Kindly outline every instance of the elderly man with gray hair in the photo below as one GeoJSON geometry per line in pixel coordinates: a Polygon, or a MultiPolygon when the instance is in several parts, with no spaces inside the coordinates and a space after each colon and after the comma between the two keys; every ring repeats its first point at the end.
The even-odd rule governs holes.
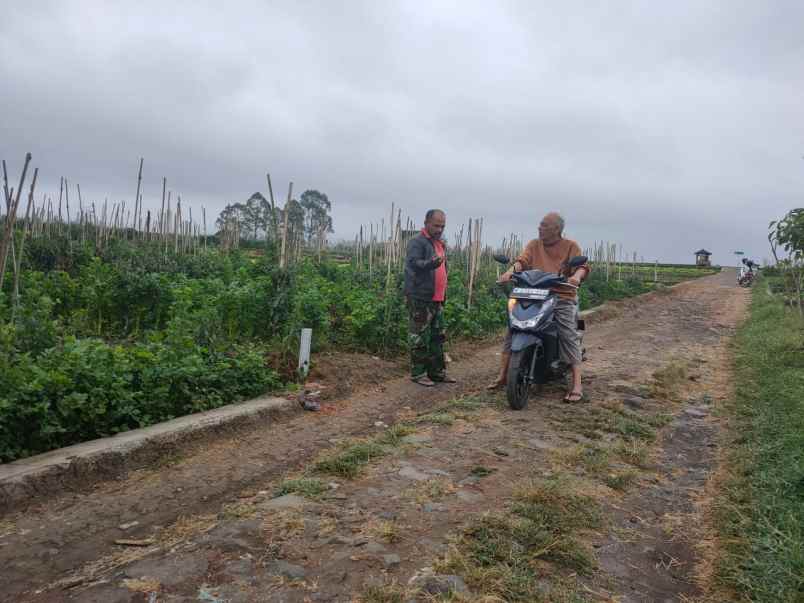
{"type": "MultiPolygon", "coordinates": [[[[565,221],[559,213],[551,212],[544,217],[539,226],[539,238],[531,240],[516,260],[513,267],[501,276],[501,282],[509,281],[514,271],[535,270],[562,274],[566,276],[569,283],[578,286],[586,277],[591,269],[585,264],[570,271],[567,264],[571,258],[582,255],[582,250],[576,241],[563,238],[565,221]]],[[[563,401],[568,403],[583,401],[583,393],[581,377],[582,352],[580,335],[577,328],[578,304],[576,291],[556,288],[559,299],[554,314],[559,333],[559,351],[561,359],[571,367],[572,377],[572,384],[563,401]]],[[[511,335],[510,330],[506,336],[503,349],[501,370],[497,379],[489,385],[489,389],[496,389],[506,384],[508,368],[511,352],[511,335]]]]}

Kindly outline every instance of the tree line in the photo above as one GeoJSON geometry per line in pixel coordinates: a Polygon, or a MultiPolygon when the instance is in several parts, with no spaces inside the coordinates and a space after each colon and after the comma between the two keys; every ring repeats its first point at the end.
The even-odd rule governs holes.
{"type": "Polygon", "coordinates": [[[292,244],[302,242],[309,246],[319,243],[326,235],[333,232],[333,224],[331,214],[331,203],[327,195],[317,190],[310,189],[303,192],[299,199],[290,199],[284,210],[258,192],[253,193],[245,203],[229,203],[222,211],[216,222],[216,226],[219,231],[232,231],[236,225],[241,238],[251,240],[264,240],[270,243],[276,243],[280,241],[284,229],[288,240],[292,244]],[[285,224],[285,210],[287,214],[287,224],[285,224]]]}

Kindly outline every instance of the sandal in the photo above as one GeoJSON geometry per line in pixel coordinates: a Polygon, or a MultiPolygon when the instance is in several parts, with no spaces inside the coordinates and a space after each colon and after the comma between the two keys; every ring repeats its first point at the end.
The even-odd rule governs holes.
{"type": "Polygon", "coordinates": [[[438,378],[431,379],[435,382],[451,384],[457,383],[457,380],[454,378],[449,376],[445,376],[438,378]]]}
{"type": "Polygon", "coordinates": [[[490,391],[494,391],[502,388],[506,386],[508,384],[504,381],[498,379],[491,383],[486,387],[486,390],[490,391]]]}
{"type": "Polygon", "coordinates": [[[583,392],[577,392],[571,391],[566,394],[563,399],[563,403],[578,403],[586,401],[586,398],[583,392]]]}
{"type": "Polygon", "coordinates": [[[431,380],[428,376],[424,375],[419,377],[412,378],[413,382],[426,387],[435,387],[435,382],[431,380]]]}

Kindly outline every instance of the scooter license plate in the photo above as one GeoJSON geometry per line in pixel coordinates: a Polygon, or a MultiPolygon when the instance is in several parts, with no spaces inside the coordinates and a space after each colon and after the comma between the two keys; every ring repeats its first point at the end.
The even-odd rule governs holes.
{"type": "Polygon", "coordinates": [[[550,292],[548,289],[515,287],[512,292],[513,297],[529,299],[546,299],[550,292]]]}

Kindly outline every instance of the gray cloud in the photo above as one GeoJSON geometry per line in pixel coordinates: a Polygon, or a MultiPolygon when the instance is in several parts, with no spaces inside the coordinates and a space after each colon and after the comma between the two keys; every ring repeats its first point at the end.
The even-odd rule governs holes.
{"type": "Polygon", "coordinates": [[[351,237],[359,223],[383,219],[393,202],[418,220],[429,206],[444,206],[451,227],[471,216],[484,216],[488,240],[497,241],[510,231],[531,237],[542,213],[555,208],[567,216],[569,233],[585,245],[607,239],[650,259],[686,262],[701,245],[715,252],[715,260],[727,263],[736,247],[764,257],[766,223],[801,202],[804,189],[804,77],[804,5],[794,0],[762,3],[731,0],[665,3],[509,2],[317,2],[141,3],[129,5],[87,1],[11,4],[0,23],[0,155],[16,167],[29,149],[42,175],[40,192],[56,193],[60,175],[80,183],[85,199],[133,199],[138,158],[145,156],[145,205],[157,206],[163,174],[188,203],[212,213],[265,187],[265,171],[271,171],[276,195],[282,199],[292,178],[296,191],[318,187],[333,199],[336,236],[351,237]]]}

